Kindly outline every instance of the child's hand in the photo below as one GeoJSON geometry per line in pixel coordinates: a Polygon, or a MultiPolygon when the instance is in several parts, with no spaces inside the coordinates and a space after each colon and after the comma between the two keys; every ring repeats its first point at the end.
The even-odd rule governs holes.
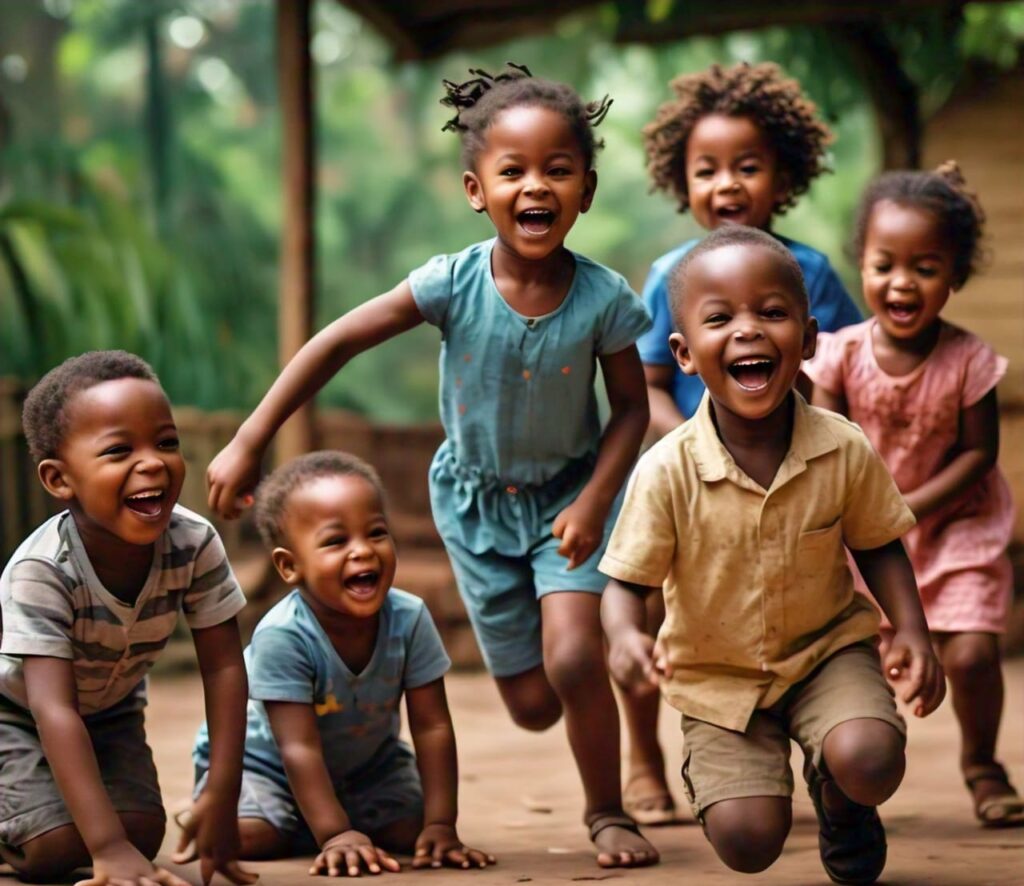
{"type": "Polygon", "coordinates": [[[927,635],[897,631],[892,640],[883,664],[884,674],[895,685],[906,684],[901,693],[902,700],[908,704],[916,699],[917,703],[913,708],[914,716],[925,717],[936,709],[944,698],[946,690],[944,674],[927,635]]]}
{"type": "Polygon", "coordinates": [[[176,818],[181,829],[178,845],[171,859],[177,864],[185,864],[199,858],[201,878],[204,885],[210,882],[214,873],[218,872],[231,882],[240,886],[256,882],[259,878],[258,874],[246,870],[238,864],[239,843],[236,802],[232,799],[223,799],[206,789],[189,810],[176,818]]]}
{"type": "Polygon", "coordinates": [[[559,554],[569,559],[568,569],[572,570],[587,560],[594,552],[602,541],[606,514],[599,513],[579,498],[558,514],[553,523],[552,535],[562,541],[558,549],[559,554]]]}
{"type": "Polygon", "coordinates": [[[258,483],[262,453],[251,450],[236,437],[211,461],[206,473],[209,507],[220,516],[233,519],[238,517],[244,508],[251,506],[253,502],[252,492],[258,483]]]}
{"type": "Polygon", "coordinates": [[[187,882],[166,870],[155,866],[129,841],[125,840],[112,846],[108,850],[93,856],[93,874],[91,878],[77,882],[74,886],[155,886],[188,886],[187,882]]]}
{"type": "Polygon", "coordinates": [[[638,695],[648,694],[656,689],[663,680],[671,676],[671,667],[668,662],[663,649],[650,635],[638,630],[621,631],[611,642],[608,655],[609,669],[612,676],[625,690],[638,695]]]}
{"type": "Polygon", "coordinates": [[[425,827],[416,841],[414,858],[412,864],[413,868],[439,868],[443,866],[457,867],[465,869],[472,867],[484,868],[489,864],[496,864],[496,859],[492,855],[465,846],[459,838],[454,826],[442,824],[430,824],[425,827]]]}
{"type": "Polygon", "coordinates": [[[359,877],[364,866],[371,874],[380,874],[383,870],[397,872],[401,870],[400,863],[383,850],[375,846],[366,835],[353,829],[349,829],[332,837],[325,842],[309,871],[310,875],[341,876],[343,866],[348,877],[359,877]]]}

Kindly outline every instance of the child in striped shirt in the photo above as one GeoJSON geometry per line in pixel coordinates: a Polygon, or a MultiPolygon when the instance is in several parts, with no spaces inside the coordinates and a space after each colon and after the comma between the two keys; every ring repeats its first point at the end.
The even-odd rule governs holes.
{"type": "Polygon", "coordinates": [[[164,837],[165,816],[153,761],[144,732],[145,675],[168,641],[181,610],[192,630],[211,719],[211,779],[195,808],[203,882],[217,870],[237,885],[257,879],[237,866],[238,835],[235,814],[240,781],[247,685],[235,616],[245,603],[214,528],[205,520],[176,504],[186,471],[170,406],[151,368],[136,356],[115,350],[72,357],[42,378],[26,399],[22,423],[42,484],[68,508],[45,522],[22,543],[0,576],[0,857],[24,879],[47,880],[62,877],[76,868],[93,865],[92,886],[115,882],[187,886],[183,880],[151,863],[164,837]]]}

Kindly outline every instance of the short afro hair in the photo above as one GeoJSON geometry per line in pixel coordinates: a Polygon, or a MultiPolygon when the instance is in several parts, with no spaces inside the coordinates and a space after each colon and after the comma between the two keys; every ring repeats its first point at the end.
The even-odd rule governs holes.
{"type": "Polygon", "coordinates": [[[486,130],[503,111],[518,106],[538,106],[555,111],[565,118],[577,139],[588,170],[593,168],[596,154],[604,145],[604,141],[595,137],[594,128],[602,122],[613,101],[606,96],[599,101],[585,102],[574,89],[566,84],[533,77],[527,66],[509,62],[505,72],[494,75],[480,69],[469,69],[473,79],[460,83],[444,80],[446,95],[440,100],[442,104],[456,109],[456,115],[446,123],[442,131],[456,131],[462,139],[462,163],[466,170],[474,171],[477,156],[486,144],[486,130]]]}
{"type": "Polygon", "coordinates": [[[816,106],[804,97],[798,81],[785,78],[777,65],[770,63],[752,65],[742,62],[729,68],[714,64],[701,73],[679,76],[670,83],[676,98],[659,106],[653,121],[645,126],[643,131],[652,189],[670,192],[676,197],[680,213],[690,208],[685,165],[688,140],[700,118],[713,114],[750,118],[764,133],[776,152],[778,168],[786,178],[787,193],[773,208],[779,215],[794,205],[797,197],[807,191],[813,179],[825,171],[825,146],[833,139],[830,130],[816,115],[816,106]]]}
{"type": "Polygon", "coordinates": [[[45,459],[56,458],[68,431],[68,405],[79,392],[104,382],[127,378],[135,378],[153,382],[159,386],[159,380],[149,364],[136,355],[120,350],[91,351],[68,359],[44,375],[30,391],[23,406],[22,424],[32,458],[37,464],[45,459]]]}
{"type": "Polygon", "coordinates": [[[375,469],[365,461],[349,453],[329,450],[307,453],[276,469],[262,481],[256,491],[254,517],[257,528],[266,546],[271,549],[288,545],[283,526],[289,500],[296,490],[316,479],[335,476],[355,476],[366,480],[377,492],[383,504],[385,498],[383,485],[375,469]]]}
{"type": "Polygon", "coordinates": [[[888,201],[904,206],[920,209],[933,214],[953,260],[953,287],[958,290],[978,271],[984,260],[983,228],[986,217],[976,193],[970,189],[956,161],[948,159],[933,171],[902,170],[883,173],[868,186],[861,200],[854,227],[853,247],[858,263],[862,262],[871,214],[878,203],[888,201]]]}
{"type": "Polygon", "coordinates": [[[795,296],[806,318],[809,314],[809,301],[802,271],[793,253],[775,237],[756,228],[740,225],[729,224],[713,230],[681,259],[671,272],[668,285],[671,311],[676,328],[681,329],[682,307],[686,292],[686,278],[690,266],[702,256],[721,248],[739,245],[767,250],[772,253],[791,291],[795,296]]]}

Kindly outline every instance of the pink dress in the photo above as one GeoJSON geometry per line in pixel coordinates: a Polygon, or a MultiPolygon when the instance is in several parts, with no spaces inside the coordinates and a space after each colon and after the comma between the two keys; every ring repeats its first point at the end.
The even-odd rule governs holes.
{"type": "MultiPolygon", "coordinates": [[[[877,365],[872,345],[872,329],[876,321],[872,318],[857,325],[819,336],[816,356],[803,367],[809,378],[827,392],[846,397],[849,418],[860,425],[884,460],[902,493],[913,491],[940,471],[954,457],[960,412],[981,400],[1005,374],[1007,361],[975,335],[944,322],[934,351],[908,375],[891,377],[877,365]]],[[[903,539],[915,572],[928,624],[933,631],[973,632],[1003,632],[1012,594],[1012,574],[1006,550],[1012,534],[1014,509],[1009,487],[999,468],[995,466],[985,477],[943,507],[922,519],[903,539]]]]}

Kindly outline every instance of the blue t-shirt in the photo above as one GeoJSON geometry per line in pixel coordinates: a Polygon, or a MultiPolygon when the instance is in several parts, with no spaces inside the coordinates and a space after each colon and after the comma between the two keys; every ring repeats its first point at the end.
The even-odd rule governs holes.
{"type": "MultiPolygon", "coordinates": [[[[674,330],[669,304],[667,283],[672,269],[700,240],[693,239],[660,257],[653,263],[643,290],[643,300],[653,320],[653,327],[637,342],[641,360],[646,364],[676,366],[672,388],[673,397],[682,414],[688,418],[695,414],[706,388],[698,375],[688,376],[677,367],[668,342],[669,336],[674,330]]],[[[802,243],[777,235],[773,235],[792,252],[802,270],[809,300],[811,315],[816,317],[820,330],[830,332],[861,322],[862,317],[824,254],[802,243]]]]}
{"type": "MultiPolygon", "coordinates": [[[[339,656],[322,626],[298,590],[293,590],[261,619],[244,654],[249,682],[249,696],[243,768],[265,775],[287,788],[288,781],[263,701],[281,701],[311,704],[315,709],[327,769],[336,788],[370,762],[376,754],[398,738],[400,725],[399,703],[403,690],[421,687],[445,675],[451,664],[426,606],[419,597],[391,588],[380,611],[376,644],[370,661],[360,673],[354,674],[339,656]]],[[[206,723],[200,729],[192,755],[199,769],[209,768],[209,743],[206,723]]]]}
{"type": "Polygon", "coordinates": [[[575,253],[575,274],[568,293],[557,309],[541,317],[526,317],[514,311],[497,290],[490,267],[494,239],[473,245],[457,254],[436,256],[408,276],[413,296],[424,319],[441,330],[440,377],[440,410],[451,460],[483,485],[543,485],[569,463],[596,451],[601,431],[594,385],[597,358],[629,348],[651,325],[646,309],[620,274],[575,253]]]}

